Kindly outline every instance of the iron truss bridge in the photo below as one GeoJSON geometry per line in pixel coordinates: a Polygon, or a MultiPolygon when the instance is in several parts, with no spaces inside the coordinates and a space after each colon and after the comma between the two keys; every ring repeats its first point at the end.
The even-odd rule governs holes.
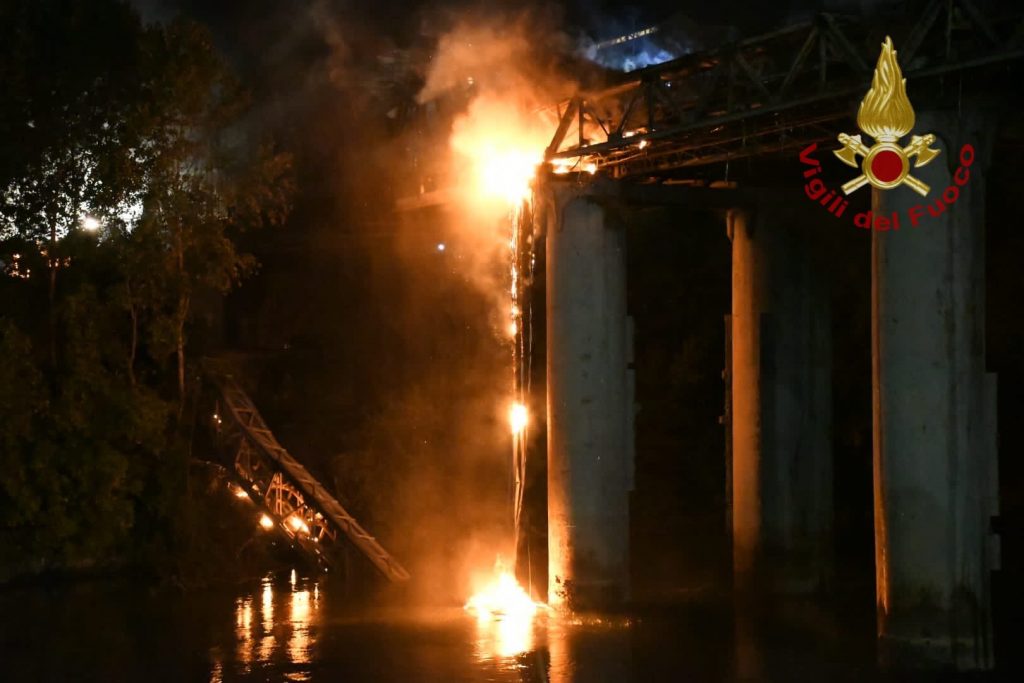
{"type": "MultiPolygon", "coordinates": [[[[836,136],[835,121],[850,117],[868,88],[884,35],[892,36],[900,63],[910,86],[911,100],[919,107],[931,97],[921,80],[1024,58],[1024,2],[986,2],[982,0],[929,0],[915,3],[896,20],[851,18],[828,14],[774,32],[704,52],[697,53],[628,74],[629,80],[599,92],[582,92],[557,107],[559,123],[545,154],[556,172],[603,170],[614,178],[658,174],[674,170],[798,148],[836,136]]],[[[971,78],[984,80],[985,74],[973,70],[971,78]]]]}
{"type": "Polygon", "coordinates": [[[218,390],[218,400],[212,420],[217,443],[233,461],[233,471],[239,485],[237,495],[246,495],[264,511],[266,527],[277,528],[288,537],[293,545],[321,567],[330,566],[334,549],[346,538],[391,582],[401,582],[409,579],[409,574],[397,560],[380,545],[305,468],[277,441],[247,394],[230,375],[210,367],[206,368],[218,390]]]}

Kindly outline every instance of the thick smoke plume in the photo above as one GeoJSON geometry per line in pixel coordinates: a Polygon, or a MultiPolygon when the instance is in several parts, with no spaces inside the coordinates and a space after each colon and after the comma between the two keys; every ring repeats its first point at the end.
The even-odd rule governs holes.
{"type": "Polygon", "coordinates": [[[538,17],[530,16],[459,22],[441,37],[417,99],[422,103],[461,101],[463,109],[453,118],[447,140],[435,140],[436,148],[448,150],[444,173],[459,209],[452,225],[471,256],[466,272],[480,291],[493,299],[495,312],[501,315],[492,320],[499,335],[507,330],[507,311],[510,212],[529,196],[529,185],[558,121],[555,105],[575,89],[575,84],[557,71],[557,55],[569,45],[563,34],[539,28],[538,17]]]}
{"type": "MultiPolygon", "coordinates": [[[[467,331],[455,336],[474,340],[434,387],[433,406],[446,406],[450,433],[444,437],[460,445],[443,467],[426,471],[422,468],[403,486],[413,497],[405,497],[418,512],[425,535],[445,546],[418,554],[420,568],[431,585],[448,587],[447,596],[465,599],[478,580],[492,571],[497,554],[509,561],[514,551],[510,482],[512,444],[507,412],[513,399],[510,328],[511,244],[512,214],[529,206],[529,186],[557,123],[554,105],[573,90],[574,84],[560,76],[553,65],[566,40],[559,34],[539,32],[536,16],[511,19],[461,20],[440,37],[417,98],[422,108],[451,113],[450,120],[435,128],[439,138],[418,143],[428,149],[448,151],[438,175],[452,199],[442,219],[447,260],[461,287],[457,315],[474,315],[466,320],[467,331]],[[428,509],[417,501],[444,499],[443,507],[428,509]]],[[[425,305],[435,284],[424,282],[420,294],[425,305]]],[[[441,307],[455,306],[450,298],[441,307]]]]}

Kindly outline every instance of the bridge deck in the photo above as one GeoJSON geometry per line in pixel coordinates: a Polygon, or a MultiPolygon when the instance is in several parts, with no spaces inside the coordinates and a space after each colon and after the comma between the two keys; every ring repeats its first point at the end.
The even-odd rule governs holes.
{"type": "MultiPolygon", "coordinates": [[[[561,169],[578,169],[583,162],[614,177],[651,176],[748,156],[782,152],[835,136],[834,120],[851,117],[870,82],[880,43],[888,32],[894,39],[905,74],[912,81],[973,69],[973,81],[984,76],[978,67],[1024,59],[1024,10],[1020,3],[994,2],[988,14],[980,11],[974,0],[913,0],[884,29],[872,18],[824,14],[770,33],[682,57],[628,74],[622,82],[599,92],[581,92],[558,107],[559,122],[546,152],[547,161],[562,161],[561,169]]],[[[1014,76],[989,68],[990,76],[1012,84],[1014,76]]],[[[927,101],[930,87],[914,97],[927,101]]]]}

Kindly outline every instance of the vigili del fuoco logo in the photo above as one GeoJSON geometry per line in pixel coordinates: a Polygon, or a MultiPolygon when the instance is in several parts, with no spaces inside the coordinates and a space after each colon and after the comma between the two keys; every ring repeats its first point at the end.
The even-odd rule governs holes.
{"type": "MultiPolygon", "coordinates": [[[[906,92],[906,80],[902,75],[891,39],[886,37],[875,69],[871,87],[860,104],[857,116],[857,125],[863,133],[874,139],[874,144],[868,146],[860,135],[838,134],[838,140],[842,147],[833,151],[834,155],[846,165],[860,169],[861,173],[842,185],[842,194],[847,196],[867,184],[881,190],[889,190],[904,185],[927,198],[932,188],[911,174],[912,168],[920,168],[935,159],[942,151],[932,148],[936,141],[935,134],[912,135],[908,144],[902,146],[899,141],[912,131],[915,121],[914,111],[906,92]]],[[[953,183],[929,203],[913,206],[906,211],[910,226],[917,227],[925,215],[937,217],[958,199],[960,190],[969,180],[969,166],[974,162],[974,147],[965,143],[959,154],[960,164],[953,175],[953,183]]],[[[804,171],[806,195],[837,217],[841,217],[848,206],[848,201],[815,176],[821,172],[821,163],[812,156],[817,149],[817,142],[800,152],[800,161],[810,167],[804,171]]],[[[880,230],[898,230],[901,224],[899,212],[894,212],[889,216],[873,216],[871,210],[854,215],[854,222],[857,227],[880,230]]]]}

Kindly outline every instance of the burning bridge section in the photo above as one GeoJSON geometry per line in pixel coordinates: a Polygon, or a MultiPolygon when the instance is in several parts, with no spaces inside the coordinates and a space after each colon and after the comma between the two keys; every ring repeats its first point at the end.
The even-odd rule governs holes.
{"type": "MultiPolygon", "coordinates": [[[[637,491],[643,472],[637,444],[642,421],[663,406],[645,406],[638,419],[637,337],[630,314],[630,283],[644,276],[628,253],[645,212],[655,208],[672,214],[684,241],[696,215],[713,216],[728,259],[723,353],[724,405],[721,462],[724,535],[731,547],[731,583],[741,608],[767,598],[818,595],[835,587],[836,505],[863,500],[873,520],[874,570],[881,658],[886,662],[983,670],[994,665],[992,573],[999,568],[999,543],[990,524],[998,509],[994,376],[985,369],[985,167],[997,123],[993,113],[965,104],[1007,87],[1024,53],[1013,32],[1023,19],[1019,8],[1007,7],[998,23],[978,13],[972,2],[919,2],[882,30],[865,20],[828,15],[630,73],[599,88],[581,88],[555,106],[517,99],[511,116],[481,83],[440,143],[453,152],[448,185],[434,177],[435,187],[398,200],[406,212],[458,203],[460,193],[481,196],[496,186],[506,191],[504,208],[493,222],[507,247],[493,255],[506,269],[495,300],[512,315],[503,322],[512,351],[512,394],[497,394],[509,407],[513,439],[510,504],[522,582],[536,586],[538,540],[546,537],[547,602],[568,610],[615,609],[629,604],[634,593],[637,491]],[[919,118],[949,159],[968,141],[976,151],[969,193],[925,228],[887,232],[838,231],[836,223],[807,208],[803,182],[791,182],[799,148],[835,141],[871,84],[872,64],[885,33],[898,45],[919,118]],[[833,303],[860,277],[865,282],[864,365],[858,376],[846,364],[854,330],[834,323],[833,303]],[[873,470],[863,481],[845,482],[838,475],[834,422],[856,418],[873,470]],[[836,384],[854,383],[865,405],[854,408],[836,400],[836,384]],[[538,148],[537,120],[550,125],[538,148]],[[960,85],[954,93],[941,84],[954,76],[960,85]]],[[[906,212],[909,188],[870,189],[873,212],[906,212]]],[[[921,182],[937,189],[950,186],[950,170],[936,161],[921,173],[921,182]]]]}

